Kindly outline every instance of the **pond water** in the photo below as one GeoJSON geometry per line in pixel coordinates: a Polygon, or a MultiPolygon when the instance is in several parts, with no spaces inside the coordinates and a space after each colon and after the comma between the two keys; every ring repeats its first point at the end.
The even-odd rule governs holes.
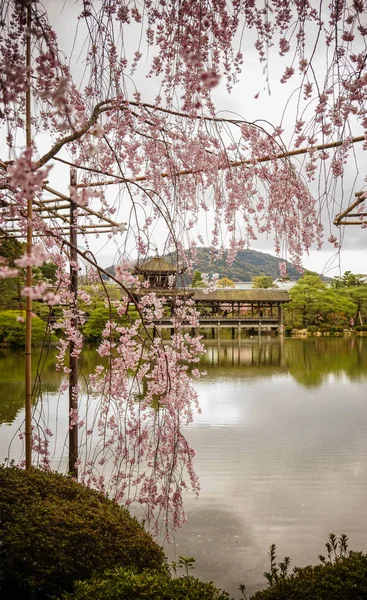
{"type": "MultiPolygon", "coordinates": [[[[207,351],[201,362],[208,376],[196,383],[203,412],[184,433],[196,451],[196,469],[201,482],[201,493],[198,499],[187,494],[186,507],[188,522],[175,536],[175,541],[165,549],[170,560],[177,560],[180,555],[196,557],[194,575],[210,580],[239,598],[238,584],[245,583],[250,594],[266,585],[262,574],[268,567],[268,548],[271,543],[276,543],[278,559],[290,555],[294,566],[316,563],[330,532],[348,534],[351,548],[367,550],[367,359],[367,338],[247,339],[240,341],[206,340],[207,351]]],[[[6,457],[8,445],[23,417],[23,367],[21,354],[1,352],[0,357],[0,458],[6,457]]],[[[42,390],[57,398],[61,375],[55,372],[51,356],[44,366],[42,390]]],[[[86,354],[85,370],[92,366],[92,357],[86,354]]],[[[59,418],[66,421],[65,411],[58,405],[59,418]]]]}

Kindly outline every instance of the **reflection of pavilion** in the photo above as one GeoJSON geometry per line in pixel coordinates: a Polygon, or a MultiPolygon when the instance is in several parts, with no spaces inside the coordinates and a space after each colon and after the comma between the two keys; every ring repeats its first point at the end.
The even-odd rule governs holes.
{"type": "Polygon", "coordinates": [[[160,258],[154,258],[136,267],[134,272],[144,281],[149,282],[149,288],[140,289],[136,294],[137,297],[153,292],[166,297],[165,316],[156,322],[157,327],[172,328],[172,315],[177,297],[192,299],[199,314],[199,324],[201,328],[208,327],[219,331],[221,327],[231,328],[233,333],[236,328],[240,334],[241,329],[256,329],[260,331],[273,330],[282,330],[282,305],[291,301],[287,291],[274,289],[219,289],[207,293],[201,288],[187,288],[177,287],[177,275],[183,273],[172,264],[160,258]]]}

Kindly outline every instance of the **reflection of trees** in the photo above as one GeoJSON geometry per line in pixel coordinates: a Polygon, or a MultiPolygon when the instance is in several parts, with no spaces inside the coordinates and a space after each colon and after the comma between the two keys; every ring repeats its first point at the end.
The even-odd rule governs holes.
{"type": "MultiPolygon", "coordinates": [[[[0,423],[10,423],[15,419],[17,414],[24,406],[24,352],[5,351],[1,351],[0,356],[0,384],[1,388],[0,403],[0,423]]],[[[38,393],[46,394],[48,392],[54,393],[58,391],[61,379],[61,374],[55,370],[55,350],[48,353],[44,353],[41,358],[39,351],[34,351],[34,359],[32,365],[32,377],[34,381],[36,377],[36,373],[42,370],[42,377],[38,389],[38,393]]],[[[36,380],[36,386],[38,385],[39,377],[36,380]]]]}
{"type": "Polygon", "coordinates": [[[331,373],[338,377],[343,376],[356,381],[367,376],[367,345],[364,340],[351,338],[326,339],[321,337],[304,340],[288,340],[284,347],[284,356],[290,374],[297,382],[306,387],[319,387],[331,373]]]}
{"type": "MultiPolygon", "coordinates": [[[[24,351],[1,350],[0,355],[0,424],[13,422],[17,415],[24,407],[24,351]]],[[[34,383],[34,400],[50,393],[58,393],[64,375],[55,368],[57,350],[54,348],[50,351],[45,350],[41,353],[40,349],[33,351],[32,372],[32,379],[34,383]]],[[[80,362],[80,372],[81,376],[79,382],[81,392],[86,393],[88,386],[88,377],[95,367],[99,358],[93,345],[84,349],[80,362]]]]}
{"type": "Polygon", "coordinates": [[[242,340],[241,344],[227,340],[219,344],[215,341],[206,343],[206,353],[201,360],[201,365],[209,374],[214,373],[218,376],[257,378],[289,373],[297,382],[306,387],[319,387],[330,374],[337,376],[346,376],[352,381],[359,381],[363,376],[367,377],[367,340],[351,338],[327,338],[287,339],[282,341],[278,338],[270,341],[250,342],[242,340]]]}
{"type": "MultiPolygon", "coordinates": [[[[274,338],[270,341],[244,340],[240,343],[230,340],[206,340],[206,353],[201,360],[201,367],[210,374],[219,377],[262,378],[289,373],[300,384],[305,387],[319,387],[330,374],[348,377],[350,381],[357,381],[367,376],[367,340],[351,338],[310,338],[303,340],[274,338]]],[[[24,405],[24,356],[22,352],[0,351],[0,423],[11,423],[24,405]]],[[[38,394],[57,393],[59,389],[63,375],[55,369],[55,349],[40,356],[39,351],[34,355],[33,368],[33,379],[36,375],[37,368],[42,370],[42,376],[38,394]]],[[[96,365],[96,354],[92,347],[86,347],[81,358],[80,371],[84,376],[80,378],[81,393],[87,392],[88,377],[96,365]]]]}

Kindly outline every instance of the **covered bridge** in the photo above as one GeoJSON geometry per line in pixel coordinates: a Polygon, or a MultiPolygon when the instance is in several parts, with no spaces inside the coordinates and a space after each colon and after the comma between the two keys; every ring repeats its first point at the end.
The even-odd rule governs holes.
{"type": "Polygon", "coordinates": [[[264,289],[220,289],[207,293],[201,289],[194,292],[192,297],[195,303],[195,307],[199,311],[200,315],[207,316],[217,315],[223,317],[231,316],[237,318],[243,316],[264,318],[278,316],[281,310],[281,305],[290,301],[288,292],[284,290],[264,289]]]}

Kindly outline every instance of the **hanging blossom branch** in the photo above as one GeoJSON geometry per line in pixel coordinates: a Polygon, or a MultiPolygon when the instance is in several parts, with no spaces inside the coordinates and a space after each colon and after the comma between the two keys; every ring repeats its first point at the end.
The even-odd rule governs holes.
{"type": "MultiPolygon", "coordinates": [[[[93,414],[74,412],[73,421],[83,439],[83,451],[79,463],[80,480],[129,505],[134,502],[142,506],[147,524],[156,534],[162,527],[167,537],[172,527],[181,526],[186,517],[183,507],[183,493],[188,487],[185,478],[186,470],[192,490],[198,494],[199,484],[193,468],[194,451],[181,433],[182,424],[192,422],[194,410],[199,410],[197,396],[191,385],[191,378],[201,377],[200,371],[194,367],[190,377],[188,368],[192,365],[196,366],[203,349],[199,336],[191,336],[181,330],[185,326],[196,327],[198,323],[192,300],[178,300],[175,314],[171,322],[176,330],[169,346],[162,344],[161,340],[152,338],[147,328],[153,326],[162,317],[164,299],[149,291],[138,300],[139,283],[125,268],[116,268],[117,275],[113,276],[99,266],[89,252],[78,250],[78,254],[101,274],[108,276],[125,292],[122,300],[110,300],[105,288],[110,317],[106,322],[98,352],[102,362],[96,366],[94,374],[90,376],[91,390],[99,397],[98,408],[93,414]],[[132,303],[141,317],[133,322],[129,318],[129,307],[132,303]],[[134,284],[133,288],[126,287],[126,283],[134,284]],[[95,425],[90,427],[91,418],[95,425]]],[[[59,355],[59,367],[67,373],[67,366],[62,366],[67,342],[71,339],[81,342],[78,327],[73,326],[74,320],[69,308],[65,308],[62,320],[58,322],[57,328],[63,327],[65,332],[59,355]]],[[[81,310],[77,314],[79,326],[86,320],[81,310]]],[[[62,299],[67,301],[68,287],[60,291],[62,299]]],[[[87,294],[83,295],[84,302],[88,302],[87,294]]],[[[79,344],[77,352],[82,352],[79,344]]]]}

